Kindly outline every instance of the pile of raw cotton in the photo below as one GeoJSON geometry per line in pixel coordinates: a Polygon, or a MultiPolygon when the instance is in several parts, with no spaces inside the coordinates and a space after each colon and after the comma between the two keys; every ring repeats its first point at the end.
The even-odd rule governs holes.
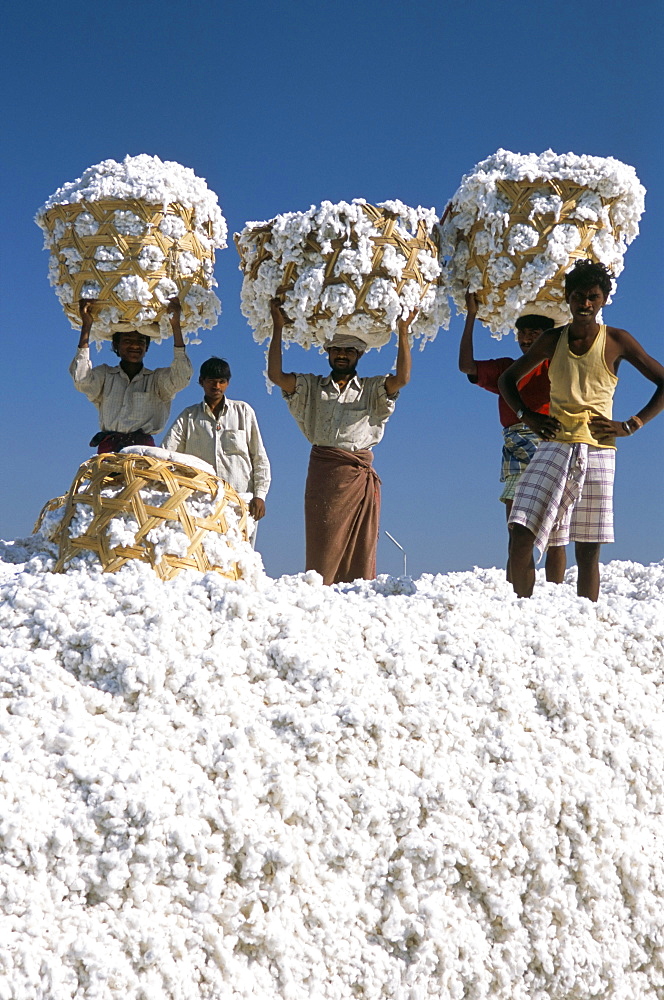
{"type": "Polygon", "coordinates": [[[165,584],[138,562],[106,577],[87,564],[53,575],[48,541],[40,536],[3,546],[0,567],[2,642],[0,877],[0,997],[27,1000],[349,1000],[661,1000],[664,989],[664,566],[615,563],[603,567],[603,593],[598,606],[577,598],[571,586],[541,585],[532,601],[517,601],[497,569],[324,588],[317,574],[229,583],[214,574],[185,573],[165,584]]]}
{"type": "Polygon", "coordinates": [[[45,234],[45,247],[50,250],[49,277],[73,327],[79,326],[78,299],[99,299],[91,335],[92,340],[110,339],[118,323],[129,320],[138,328],[157,322],[160,330],[149,332],[156,340],[172,335],[165,307],[169,299],[179,294],[183,305],[182,327],[185,337],[197,330],[215,326],[221,305],[214,291],[214,250],[226,247],[227,227],[215,194],[191,168],[142,153],[119,162],[109,159],[88,168],[82,177],[59,188],[38,211],[35,220],[45,234]]]}
{"type": "Polygon", "coordinates": [[[465,311],[466,290],[480,294],[479,316],[498,337],[512,328],[517,317],[530,311],[548,315],[560,323],[570,319],[563,297],[563,274],[579,255],[604,263],[616,277],[622,270],[625,250],[638,234],[640,217],[643,213],[645,190],[637,178],[634,168],[615,159],[569,153],[518,154],[501,149],[466,173],[450,204],[441,229],[441,250],[448,258],[446,269],[451,293],[459,311],[465,311]]]}
{"type": "Polygon", "coordinates": [[[440,326],[449,324],[447,293],[442,285],[438,249],[431,236],[438,219],[434,209],[411,208],[396,200],[372,206],[361,199],[333,204],[327,201],[304,212],[284,213],[267,222],[251,222],[235,237],[243,271],[242,310],[260,344],[271,335],[270,301],[277,293],[282,297],[284,310],[290,321],[284,332],[284,342],[295,342],[306,348],[323,345],[339,329],[363,340],[370,347],[380,347],[388,342],[399,318],[406,318],[414,309],[420,310],[411,327],[412,336],[424,342],[434,339],[440,326]]]}

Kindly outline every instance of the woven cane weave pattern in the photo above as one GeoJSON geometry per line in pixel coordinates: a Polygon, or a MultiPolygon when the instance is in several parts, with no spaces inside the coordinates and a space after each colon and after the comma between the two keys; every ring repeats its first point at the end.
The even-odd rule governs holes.
{"type": "Polygon", "coordinates": [[[398,303],[398,297],[407,296],[408,309],[421,307],[420,323],[434,307],[434,295],[440,284],[439,249],[431,235],[436,223],[421,217],[407,229],[395,211],[361,202],[361,212],[366,224],[359,231],[356,220],[339,206],[337,235],[322,234],[315,216],[302,223],[302,233],[296,247],[283,242],[284,217],[278,217],[263,225],[249,226],[234,238],[245,277],[243,291],[243,311],[257,331],[259,341],[270,334],[269,297],[264,298],[259,308],[260,318],[244,308],[245,301],[257,295],[256,303],[263,293],[251,289],[268,280],[288,311],[288,297],[291,292],[306,299],[306,330],[292,336],[304,346],[326,341],[331,329],[316,326],[327,321],[367,340],[368,346],[379,346],[389,340],[395,319],[387,314],[384,296],[376,295],[377,284],[392,288],[392,301],[398,303]],[[316,292],[299,291],[298,280],[316,273],[316,292]],[[367,319],[361,330],[356,328],[359,315],[367,319]]]}
{"type": "Polygon", "coordinates": [[[53,239],[51,265],[51,282],[71,287],[71,300],[62,304],[72,326],[80,326],[78,303],[81,298],[97,298],[96,310],[111,309],[117,321],[138,325],[159,321],[166,314],[168,299],[177,294],[183,304],[183,326],[187,321],[186,297],[194,285],[209,290],[213,284],[214,253],[211,222],[205,222],[201,228],[196,222],[194,209],[173,202],[167,208],[138,199],[108,199],[56,205],[45,213],[43,223],[53,239]]]}
{"type": "Polygon", "coordinates": [[[224,536],[233,528],[247,541],[247,506],[231,487],[210,474],[179,463],[146,456],[110,453],[91,458],[80,467],[65,500],[65,511],[56,539],[59,544],[59,555],[53,571],[62,572],[73,557],[87,551],[95,553],[105,572],[114,572],[131,559],[147,562],[162,580],[173,579],[182,569],[189,568],[203,572],[214,571],[234,580],[241,576],[236,562],[228,569],[215,564],[207,556],[203,542],[208,531],[224,536]],[[152,529],[164,524],[178,525],[186,536],[186,556],[164,552],[158,558],[153,542],[147,537],[152,529]],[[112,519],[129,514],[138,526],[132,545],[110,545],[107,528],[112,519]],[[72,538],[69,528],[80,507],[87,507],[92,519],[84,532],[72,538]],[[197,516],[187,503],[193,498],[214,500],[211,512],[205,516],[197,516]],[[155,489],[164,497],[160,503],[153,502],[155,489]],[[150,499],[146,502],[141,491],[149,492],[150,499]]]}
{"type": "MultiPolygon", "coordinates": [[[[475,222],[467,236],[460,235],[459,239],[467,242],[470,251],[467,267],[468,273],[475,269],[482,275],[482,289],[477,292],[480,320],[488,320],[505,306],[510,290],[523,285],[524,271],[529,263],[546,251],[549,237],[555,228],[565,224],[573,226],[576,231],[577,245],[568,249],[566,259],[560,264],[544,286],[536,292],[531,311],[537,311],[537,306],[543,307],[543,311],[549,313],[548,304],[554,310],[564,310],[564,275],[577,259],[600,260],[591,245],[597,233],[604,228],[602,221],[595,222],[573,217],[580,199],[589,189],[570,181],[550,179],[546,182],[547,195],[556,195],[563,204],[558,212],[539,213],[533,210],[533,196],[542,195],[543,184],[542,180],[533,182],[505,180],[498,181],[496,186],[508,205],[509,220],[502,236],[502,252],[509,256],[514,267],[513,275],[496,286],[488,272],[495,254],[484,249],[487,242],[484,238],[486,222],[480,218],[475,222]],[[516,226],[523,226],[537,235],[537,241],[531,246],[509,254],[510,237],[516,226]]],[[[610,209],[616,198],[600,198],[603,207],[610,209]]]]}

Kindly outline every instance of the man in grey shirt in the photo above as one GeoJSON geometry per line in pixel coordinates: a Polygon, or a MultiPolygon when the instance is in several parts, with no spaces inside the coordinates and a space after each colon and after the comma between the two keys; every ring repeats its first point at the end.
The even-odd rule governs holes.
{"type": "Polygon", "coordinates": [[[329,375],[285,373],[282,367],[282,331],[287,319],[277,298],[271,301],[273,334],[268,353],[268,378],[280,387],[290,411],[312,447],[305,493],[306,567],[318,571],[326,584],[375,577],[380,505],[380,480],[372,467],[373,457],[372,449],[382,438],[387,420],[393,411],[400,389],[409,382],[411,370],[409,327],[416,313],[398,322],[398,354],[395,374],[363,378],[357,377],[356,366],[367,345],[359,339],[339,332],[326,344],[331,370],[329,375]]]}
{"type": "Polygon", "coordinates": [[[257,522],[265,515],[265,501],[271,478],[269,461],[263,444],[254,410],[246,402],[227,398],[226,393],[231,377],[230,367],[224,359],[212,357],[201,365],[199,381],[204,393],[204,401],[182,411],[167,431],[161,447],[177,452],[193,455],[207,462],[215,469],[218,476],[238,492],[251,494],[249,513],[257,522]]]}

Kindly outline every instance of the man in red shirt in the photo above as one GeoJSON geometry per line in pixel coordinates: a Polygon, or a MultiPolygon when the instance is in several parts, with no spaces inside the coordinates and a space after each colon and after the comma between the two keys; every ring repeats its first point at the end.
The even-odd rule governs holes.
{"type": "MultiPolygon", "coordinates": [[[[469,381],[499,396],[499,416],[503,429],[503,442],[501,480],[504,484],[500,499],[506,506],[506,517],[509,518],[517,481],[532,458],[541,440],[505,402],[498,389],[498,379],[513,363],[514,359],[508,357],[486,360],[476,360],[474,356],[473,339],[474,324],[477,313],[477,301],[474,293],[466,293],[467,316],[459,351],[459,369],[468,376],[469,381]]],[[[547,360],[533,370],[519,383],[519,391],[527,409],[548,415],[550,387],[547,360]]],[[[532,314],[520,317],[515,324],[517,340],[522,353],[526,353],[543,331],[554,327],[554,321],[546,317],[532,314]]],[[[562,584],[566,566],[566,552],[564,546],[548,548],[545,566],[546,580],[562,584]]],[[[507,579],[512,582],[510,545],[508,542],[507,579]]]]}

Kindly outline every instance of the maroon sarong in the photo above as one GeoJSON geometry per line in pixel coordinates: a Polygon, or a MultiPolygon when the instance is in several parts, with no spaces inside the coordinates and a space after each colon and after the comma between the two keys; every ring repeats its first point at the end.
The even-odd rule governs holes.
{"type": "Polygon", "coordinates": [[[372,467],[373,454],[369,449],[352,452],[336,448],[313,445],[311,452],[305,494],[306,568],[315,570],[323,576],[324,583],[350,582],[359,578],[374,579],[376,575],[376,550],[378,538],[380,506],[380,479],[372,467]]]}

